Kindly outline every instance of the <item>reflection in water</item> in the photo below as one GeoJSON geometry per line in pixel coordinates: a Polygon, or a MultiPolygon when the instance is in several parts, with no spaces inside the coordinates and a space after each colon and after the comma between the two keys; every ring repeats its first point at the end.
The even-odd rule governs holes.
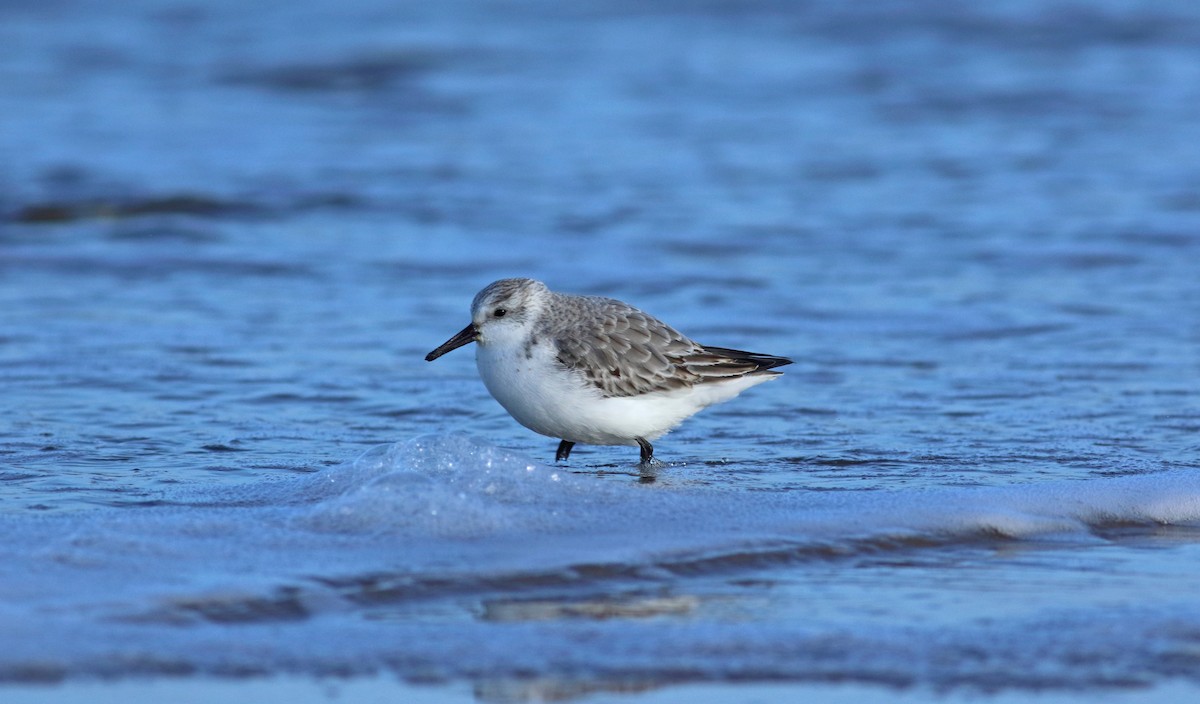
{"type": "Polygon", "coordinates": [[[659,597],[631,595],[624,597],[614,595],[592,600],[573,598],[558,600],[537,599],[531,600],[484,600],[482,619],[489,621],[505,622],[514,621],[539,621],[581,618],[599,620],[619,618],[642,619],[663,616],[685,616],[695,611],[699,604],[699,598],[690,595],[659,597]]]}
{"type": "Polygon", "coordinates": [[[485,680],[474,683],[474,692],[478,701],[508,703],[573,701],[597,694],[636,694],[668,686],[670,682],[647,682],[620,679],[590,680],[563,678],[531,678],[527,679],[505,679],[485,680]]]}

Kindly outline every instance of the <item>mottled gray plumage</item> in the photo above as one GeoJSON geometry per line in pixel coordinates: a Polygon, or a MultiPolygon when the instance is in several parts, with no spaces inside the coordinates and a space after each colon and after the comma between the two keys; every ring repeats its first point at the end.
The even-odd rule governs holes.
{"type": "Polygon", "coordinates": [[[560,438],[555,461],[567,460],[575,443],[638,445],[642,467],[653,467],[653,441],[705,407],[731,399],[743,390],[780,375],[774,368],[792,363],[786,358],[698,344],[659,320],[623,302],[607,298],[554,293],[538,280],[514,278],[495,281],[477,294],[472,304],[471,323],[424,357],[429,362],[465,345],[477,342],[476,363],[488,391],[523,425],[544,435],[560,438]]]}
{"type": "Polygon", "coordinates": [[[524,305],[537,289],[546,289],[545,285],[540,282],[524,278],[510,278],[495,281],[477,293],[472,302],[472,312],[477,311],[489,301],[503,301],[510,307],[524,309],[524,305]]]}
{"type": "Polygon", "coordinates": [[[635,396],[656,391],[666,391],[753,374],[779,374],[769,369],[791,362],[784,358],[698,344],[665,323],[625,303],[610,298],[552,293],[554,304],[543,314],[535,334],[556,341],[557,359],[564,367],[580,372],[607,397],[635,396]]]}

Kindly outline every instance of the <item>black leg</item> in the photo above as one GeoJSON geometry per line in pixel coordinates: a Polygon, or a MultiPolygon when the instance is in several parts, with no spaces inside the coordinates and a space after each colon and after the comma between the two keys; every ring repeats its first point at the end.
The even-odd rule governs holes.
{"type": "Polygon", "coordinates": [[[556,462],[560,461],[564,461],[568,459],[571,451],[575,443],[566,440],[562,440],[557,448],[555,460],[556,462]]]}
{"type": "Polygon", "coordinates": [[[637,437],[636,440],[640,448],[641,460],[641,464],[646,465],[651,463],[653,459],[653,448],[650,442],[641,437],[637,437]]]}

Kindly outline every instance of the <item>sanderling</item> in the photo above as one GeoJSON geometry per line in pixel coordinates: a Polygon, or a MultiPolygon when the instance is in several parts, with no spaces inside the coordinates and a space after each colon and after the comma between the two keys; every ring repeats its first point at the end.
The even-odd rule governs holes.
{"type": "Polygon", "coordinates": [[[543,283],[523,277],[492,282],[475,296],[471,308],[472,323],[426,356],[427,362],[475,341],[477,368],[489,392],[517,422],[538,433],[560,439],[555,461],[566,460],[575,444],[640,446],[642,467],[653,463],[653,441],[705,407],[731,399],[745,389],[781,375],[771,369],[792,363],[786,358],[698,344],[659,320],[626,303],[605,297],[571,295],[550,291],[543,283]]]}

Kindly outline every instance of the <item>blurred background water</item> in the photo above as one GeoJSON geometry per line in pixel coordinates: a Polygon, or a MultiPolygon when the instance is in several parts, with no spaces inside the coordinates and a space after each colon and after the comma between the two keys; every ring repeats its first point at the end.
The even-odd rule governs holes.
{"type": "MultiPolygon", "coordinates": [[[[0,579],[0,677],[12,681],[154,674],[390,672],[409,679],[558,682],[559,693],[732,680],[875,683],[944,692],[1106,691],[1200,680],[1197,471],[1200,466],[1200,8],[1189,2],[658,2],[124,2],[0,3],[0,509],[7,565],[0,579]],[[693,419],[655,445],[668,467],[652,487],[638,486],[628,448],[580,448],[546,485],[555,442],[521,428],[485,393],[467,349],[426,365],[422,356],[466,323],[471,296],[493,278],[535,276],[557,289],[623,298],[704,342],[794,357],[785,377],[693,419]],[[444,644],[421,657],[404,647],[425,637],[444,644]],[[470,536],[446,533],[447,511],[470,536]],[[492,473],[514,484],[496,499],[492,473]]],[[[480,687],[483,698],[532,697],[494,684],[480,687]]]]}

